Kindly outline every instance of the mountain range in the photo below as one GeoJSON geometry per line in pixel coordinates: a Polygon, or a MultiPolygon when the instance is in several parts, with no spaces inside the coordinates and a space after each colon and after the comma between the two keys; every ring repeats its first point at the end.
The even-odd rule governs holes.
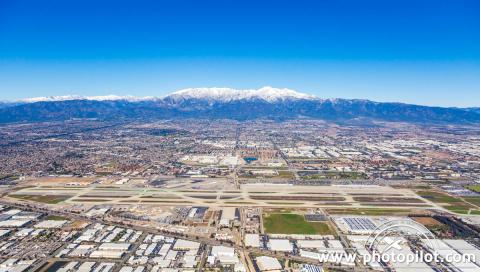
{"type": "Polygon", "coordinates": [[[0,102],[0,123],[51,121],[58,121],[76,118],[94,118],[104,120],[131,120],[135,119],[150,120],[181,118],[200,118],[245,120],[258,119],[265,119],[282,120],[300,118],[309,118],[336,121],[369,120],[410,122],[421,123],[445,123],[476,124],[480,123],[480,108],[456,108],[434,107],[397,103],[376,102],[367,100],[353,99],[322,99],[318,97],[288,89],[281,89],[269,87],[264,87],[256,90],[239,90],[228,88],[193,88],[181,90],[162,97],[106,96],[61,96],[32,98],[16,101],[0,102]]]}

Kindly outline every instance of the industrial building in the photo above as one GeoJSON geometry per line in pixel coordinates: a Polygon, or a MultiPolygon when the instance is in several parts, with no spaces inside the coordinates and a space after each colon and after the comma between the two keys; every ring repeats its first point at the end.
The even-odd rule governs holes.
{"type": "Polygon", "coordinates": [[[268,243],[268,248],[273,251],[291,252],[293,251],[293,247],[292,243],[289,242],[291,241],[284,239],[270,239],[268,243]]]}
{"type": "Polygon", "coordinates": [[[256,263],[260,271],[278,271],[282,270],[282,266],[279,261],[275,258],[266,256],[260,256],[256,258],[256,263]]]}

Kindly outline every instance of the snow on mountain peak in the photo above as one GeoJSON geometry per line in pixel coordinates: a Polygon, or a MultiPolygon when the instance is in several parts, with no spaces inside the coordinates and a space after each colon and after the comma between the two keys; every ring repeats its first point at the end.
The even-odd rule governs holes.
{"type": "Polygon", "coordinates": [[[260,99],[271,102],[288,99],[316,99],[315,96],[302,93],[290,89],[282,88],[283,89],[268,86],[258,89],[253,89],[241,90],[229,88],[219,88],[215,87],[211,88],[190,88],[177,91],[166,96],[167,98],[178,99],[196,99],[217,100],[225,102],[230,101],[248,99],[260,99]]]}
{"type": "Polygon", "coordinates": [[[275,88],[268,86],[257,89],[253,89],[241,90],[229,88],[219,88],[215,87],[211,88],[190,88],[177,91],[163,97],[164,98],[152,97],[118,96],[119,95],[94,96],[83,96],[77,95],[55,96],[27,98],[17,101],[23,103],[46,102],[58,101],[79,100],[110,101],[123,100],[133,102],[152,100],[157,100],[165,98],[169,98],[174,100],[189,99],[203,99],[211,101],[215,100],[224,102],[248,99],[260,99],[271,102],[281,101],[291,99],[317,99],[317,97],[285,88],[275,88]]]}

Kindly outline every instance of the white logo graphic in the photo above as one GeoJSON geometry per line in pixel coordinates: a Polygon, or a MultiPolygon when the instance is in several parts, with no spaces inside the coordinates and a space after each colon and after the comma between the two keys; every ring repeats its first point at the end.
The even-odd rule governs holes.
{"type": "Polygon", "coordinates": [[[425,226],[410,219],[399,219],[395,220],[389,221],[377,227],[370,235],[365,243],[365,247],[371,252],[376,252],[382,254],[388,252],[393,249],[400,250],[407,241],[407,239],[414,239],[421,241],[428,246],[431,250],[436,251],[437,247],[435,242],[435,237],[425,226]]]}

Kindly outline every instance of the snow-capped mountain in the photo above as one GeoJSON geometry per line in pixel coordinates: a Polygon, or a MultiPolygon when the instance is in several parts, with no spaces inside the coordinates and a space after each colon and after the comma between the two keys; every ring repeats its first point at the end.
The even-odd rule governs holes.
{"type": "Polygon", "coordinates": [[[383,103],[366,100],[331,99],[321,99],[311,95],[302,93],[289,89],[282,89],[270,87],[264,87],[256,90],[240,90],[228,88],[193,88],[181,90],[162,97],[142,97],[109,95],[105,96],[60,96],[33,98],[20,101],[0,103],[0,123],[43,121],[62,121],[74,118],[94,118],[102,120],[159,120],[164,119],[187,118],[230,119],[240,120],[263,119],[281,120],[303,118],[321,119],[332,121],[369,121],[373,120],[402,122],[433,123],[469,123],[480,124],[480,111],[476,109],[470,109],[431,107],[398,103],[383,103]]]}
{"type": "Polygon", "coordinates": [[[190,88],[177,91],[162,97],[155,97],[151,96],[147,97],[123,96],[114,95],[100,96],[86,96],[74,95],[58,96],[38,97],[22,99],[18,101],[24,103],[47,102],[58,101],[81,100],[104,101],[108,101],[123,100],[132,102],[141,101],[150,101],[168,99],[177,101],[181,100],[196,99],[225,102],[239,100],[243,100],[258,99],[270,102],[282,101],[292,99],[317,99],[317,97],[285,88],[275,88],[268,86],[257,89],[252,89],[242,90],[230,88],[220,88],[216,87],[208,88],[190,88]]]}
{"type": "Polygon", "coordinates": [[[176,91],[165,97],[175,100],[195,99],[212,100],[226,102],[240,100],[261,99],[270,102],[282,101],[292,99],[318,99],[315,96],[284,88],[275,88],[268,86],[266,86],[259,89],[253,89],[241,90],[229,88],[190,88],[176,91]]]}

